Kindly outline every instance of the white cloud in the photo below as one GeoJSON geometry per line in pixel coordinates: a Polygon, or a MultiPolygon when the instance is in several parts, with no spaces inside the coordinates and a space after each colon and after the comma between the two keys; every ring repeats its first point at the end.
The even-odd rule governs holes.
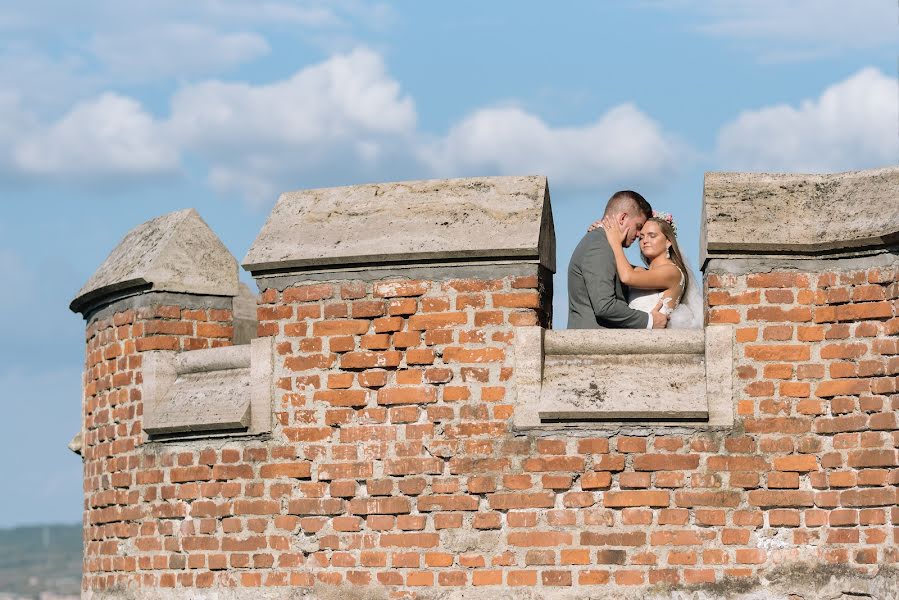
{"type": "Polygon", "coordinates": [[[254,86],[248,84],[211,81],[184,87],[173,98],[171,126],[191,146],[211,149],[237,145],[264,146],[305,145],[330,140],[356,139],[360,134],[400,134],[414,130],[416,116],[413,101],[408,97],[400,97],[400,84],[388,75],[381,57],[370,50],[360,49],[346,55],[337,55],[319,64],[301,70],[287,80],[268,85],[254,86]]]}
{"type": "Polygon", "coordinates": [[[208,166],[210,183],[220,191],[235,192],[257,202],[268,202],[285,186],[297,186],[309,176],[327,172],[347,175],[373,168],[388,156],[411,155],[416,119],[414,103],[388,73],[380,55],[370,50],[360,49],[300,70],[286,80],[260,85],[209,80],[184,86],[172,97],[170,116],[156,120],[137,100],[109,92],[75,105],[54,122],[40,125],[33,116],[23,111],[18,96],[0,93],[0,147],[10,149],[5,157],[0,149],[0,167],[34,179],[48,176],[93,183],[112,177],[142,177],[170,173],[180,168],[182,152],[190,153],[208,166]]]}
{"type": "MultiPolygon", "coordinates": [[[[27,132],[7,134],[13,148],[12,167],[33,180],[44,177],[95,183],[115,177],[140,178],[177,171],[185,155],[207,172],[208,183],[221,192],[239,195],[258,205],[268,204],[283,190],[368,180],[506,174],[547,174],[556,186],[581,187],[636,181],[649,185],[676,170],[690,152],[651,118],[630,103],[612,107],[592,122],[565,127],[551,126],[536,115],[514,105],[475,110],[444,134],[427,135],[417,129],[415,104],[388,71],[380,54],[363,47],[302,69],[286,79],[260,85],[212,80],[182,86],[172,97],[169,116],[155,118],[135,99],[108,93],[80,103],[50,125],[32,126],[27,132]]],[[[0,120],[0,141],[4,123],[0,120]]]]}
{"type": "Polygon", "coordinates": [[[866,68],[825,90],[819,98],[803,101],[799,106],[777,105],[744,112],[721,129],[717,144],[719,160],[723,168],[757,170],[813,172],[839,171],[899,164],[899,90],[896,79],[886,76],[875,68],[866,68]]]}
{"type": "Polygon", "coordinates": [[[13,160],[16,166],[26,174],[41,176],[67,176],[77,180],[119,175],[142,176],[169,172],[178,168],[179,160],[177,149],[166,140],[159,125],[136,100],[111,93],[106,93],[90,101],[78,104],[56,122],[40,131],[24,137],[15,145],[13,160]]]}
{"type": "Polygon", "coordinates": [[[210,183],[219,190],[244,195],[256,204],[269,203],[281,190],[328,183],[328,173],[345,182],[371,177],[386,179],[397,175],[417,177],[537,173],[548,174],[556,185],[583,187],[625,180],[657,180],[676,169],[685,156],[684,148],[650,118],[630,103],[614,107],[589,124],[552,128],[535,115],[513,106],[476,110],[442,136],[427,138],[415,129],[416,115],[413,101],[402,93],[400,84],[389,75],[380,56],[369,49],[359,49],[301,70],[287,80],[260,86],[211,81],[185,87],[174,96],[169,127],[183,145],[210,163],[210,183]]]}
{"type": "Polygon", "coordinates": [[[32,0],[28,2],[0,2],[0,89],[15,89],[33,111],[47,115],[57,113],[75,101],[83,101],[103,91],[137,83],[169,86],[186,79],[215,76],[270,53],[269,39],[302,40],[301,45],[329,52],[356,47],[364,36],[373,31],[382,32],[394,22],[393,9],[386,3],[357,0],[264,0],[256,3],[239,0],[200,0],[185,2],[174,0],[99,0],[76,4],[65,0],[32,0]]]}
{"type": "Polygon", "coordinates": [[[675,169],[678,161],[683,159],[680,146],[672,137],[663,132],[657,123],[631,104],[623,104],[607,111],[597,121],[578,127],[550,127],[537,116],[515,107],[481,109],[477,111],[452,128],[447,137],[422,150],[422,156],[439,174],[458,174],[474,172],[512,174],[548,174],[555,183],[575,187],[599,185],[627,179],[641,178],[654,179],[675,169]]]}
{"type": "Polygon", "coordinates": [[[748,44],[762,59],[770,61],[802,61],[837,54],[849,50],[874,48],[894,44],[896,39],[897,7],[895,2],[884,0],[718,0],[711,2],[704,0],[662,0],[658,2],[648,2],[649,6],[662,6],[680,14],[693,15],[700,21],[696,29],[702,33],[748,44]]]}
{"type": "MultiPolygon", "coordinates": [[[[65,0],[33,0],[26,3],[10,3],[0,6],[0,31],[3,35],[0,45],[0,59],[7,51],[6,46],[20,44],[37,36],[50,37],[67,53],[88,63],[91,73],[107,83],[123,76],[142,81],[215,74],[223,69],[251,60],[269,52],[266,36],[273,32],[285,32],[321,48],[333,49],[336,40],[358,46],[360,32],[386,30],[395,20],[394,10],[388,3],[359,0],[268,0],[257,2],[238,0],[134,0],[124,3],[117,0],[103,0],[74,4],[65,0]]],[[[59,59],[43,48],[30,50],[36,56],[30,60],[51,63],[59,59]]]]}
{"type": "Polygon", "coordinates": [[[33,130],[36,126],[33,116],[25,111],[18,95],[11,92],[0,91],[0,171],[13,171],[13,147],[25,134],[33,130]]]}
{"type": "Polygon", "coordinates": [[[260,200],[269,201],[275,185],[290,176],[295,178],[321,169],[344,169],[347,173],[378,160],[397,146],[407,145],[415,130],[416,114],[413,99],[402,95],[400,84],[389,75],[380,56],[371,50],[359,49],[348,54],[335,56],[319,64],[302,69],[286,80],[260,86],[210,81],[184,87],[173,97],[171,118],[167,126],[180,143],[208,161],[211,167],[210,181],[219,189],[240,191],[260,200]]]}
{"type": "Polygon", "coordinates": [[[210,73],[250,61],[268,53],[271,49],[265,39],[258,34],[245,32],[225,33],[206,27],[183,23],[171,23],[153,28],[143,28],[137,31],[102,33],[96,35],[91,43],[92,51],[107,67],[113,75],[120,79],[150,81],[174,75],[181,76],[210,73]]]}
{"type": "Polygon", "coordinates": [[[43,113],[63,110],[71,106],[73,99],[93,95],[98,81],[95,73],[87,72],[85,59],[69,53],[52,56],[43,53],[31,44],[13,42],[4,38],[0,43],[0,90],[13,90],[30,112],[43,113]]]}

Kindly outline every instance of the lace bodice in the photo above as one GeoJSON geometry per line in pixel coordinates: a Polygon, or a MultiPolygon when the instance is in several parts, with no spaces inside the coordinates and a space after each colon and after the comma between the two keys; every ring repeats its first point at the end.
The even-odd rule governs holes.
{"type": "Polygon", "coordinates": [[[658,303],[662,295],[662,291],[658,291],[634,289],[630,289],[628,295],[629,304],[630,308],[650,313],[658,303]]]}
{"type": "MultiPolygon", "coordinates": [[[[652,311],[658,303],[662,296],[665,290],[649,290],[630,288],[628,290],[628,299],[630,308],[648,313],[652,311]]],[[[661,310],[665,314],[670,314],[677,304],[677,301],[669,301],[666,306],[661,310]]],[[[682,295],[685,282],[683,273],[681,272],[680,288],[682,295]]]]}

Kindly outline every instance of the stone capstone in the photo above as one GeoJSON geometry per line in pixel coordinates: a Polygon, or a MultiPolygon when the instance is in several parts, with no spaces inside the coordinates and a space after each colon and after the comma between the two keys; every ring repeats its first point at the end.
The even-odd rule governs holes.
{"type": "Polygon", "coordinates": [[[555,239],[547,181],[543,176],[513,177],[509,176],[373,184],[283,193],[243,261],[244,268],[256,274],[281,270],[316,271],[371,265],[489,261],[531,261],[555,272],[555,239]]]}
{"type": "Polygon", "coordinates": [[[706,173],[704,185],[703,228],[701,235],[701,263],[705,264],[709,258],[768,254],[778,256],[793,254],[818,255],[862,248],[880,247],[899,242],[899,166],[879,169],[831,174],[706,173]]]}
{"type": "Polygon", "coordinates": [[[238,296],[238,270],[236,260],[194,209],[186,209],[161,216],[146,222],[129,231],[80,290],[70,304],[70,310],[83,313],[108,298],[136,291],[161,291],[220,296],[238,296]]]}
{"type": "Polygon", "coordinates": [[[733,407],[732,373],[733,365],[733,332],[730,326],[715,325],[699,330],[646,331],[642,330],[545,330],[535,327],[516,328],[514,351],[516,368],[513,374],[516,410],[513,417],[515,426],[522,429],[543,428],[551,424],[567,424],[634,421],[645,422],[657,421],[679,426],[690,422],[711,427],[725,427],[733,424],[733,407]]]}
{"type": "Polygon", "coordinates": [[[196,350],[182,353],[166,351],[149,352],[145,354],[142,393],[144,404],[144,417],[143,430],[152,437],[180,435],[201,436],[212,436],[220,434],[256,434],[269,431],[271,426],[272,366],[272,338],[256,338],[243,345],[196,350]]]}
{"type": "Polygon", "coordinates": [[[536,408],[541,421],[640,420],[663,419],[708,420],[708,408],[705,397],[705,370],[701,355],[628,354],[624,355],[564,355],[549,358],[545,363],[541,404],[536,408]]]}

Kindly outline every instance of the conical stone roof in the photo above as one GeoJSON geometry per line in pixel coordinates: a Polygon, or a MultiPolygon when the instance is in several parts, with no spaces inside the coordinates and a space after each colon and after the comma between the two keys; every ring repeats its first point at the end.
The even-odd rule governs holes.
{"type": "Polygon", "coordinates": [[[70,304],[70,310],[83,313],[109,297],[140,288],[150,291],[162,291],[188,293],[202,295],[236,296],[239,290],[237,261],[194,209],[186,209],[163,215],[141,224],[129,231],[80,290],[70,304]]]}

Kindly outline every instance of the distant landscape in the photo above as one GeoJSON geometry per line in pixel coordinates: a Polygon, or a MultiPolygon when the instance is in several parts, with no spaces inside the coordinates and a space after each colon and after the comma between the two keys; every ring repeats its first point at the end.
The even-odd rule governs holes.
{"type": "Polygon", "coordinates": [[[79,598],[82,561],[82,525],[70,525],[48,525],[26,526],[9,529],[0,529],[0,600],[9,598],[44,599],[67,597],[79,598]]]}

